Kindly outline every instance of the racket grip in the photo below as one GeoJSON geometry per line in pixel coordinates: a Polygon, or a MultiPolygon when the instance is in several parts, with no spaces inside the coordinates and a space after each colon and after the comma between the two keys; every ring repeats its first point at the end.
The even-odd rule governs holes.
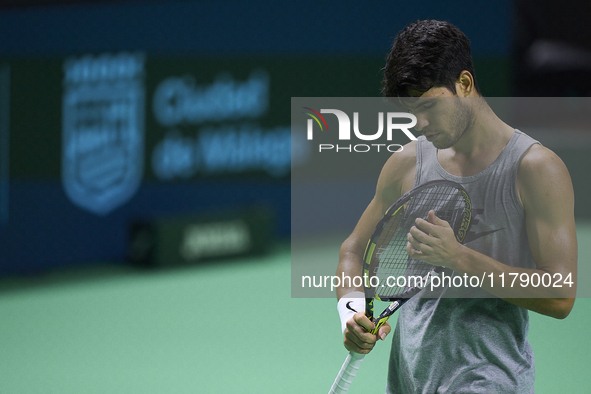
{"type": "Polygon", "coordinates": [[[365,355],[358,353],[354,352],[350,352],[342,366],[328,394],[342,394],[347,393],[348,389],[357,373],[363,360],[365,355]]]}

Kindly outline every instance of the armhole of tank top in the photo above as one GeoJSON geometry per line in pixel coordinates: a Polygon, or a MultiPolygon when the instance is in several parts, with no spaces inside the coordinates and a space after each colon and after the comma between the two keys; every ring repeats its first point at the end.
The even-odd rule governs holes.
{"type": "Polygon", "coordinates": [[[519,198],[518,191],[518,184],[517,186],[518,178],[518,171],[522,161],[526,153],[530,150],[533,145],[538,144],[542,145],[537,141],[533,140],[524,150],[520,155],[513,169],[512,174],[513,179],[512,180],[513,186],[511,189],[511,195],[514,203],[516,207],[520,208],[523,215],[525,215],[525,211],[521,202],[519,198]]]}

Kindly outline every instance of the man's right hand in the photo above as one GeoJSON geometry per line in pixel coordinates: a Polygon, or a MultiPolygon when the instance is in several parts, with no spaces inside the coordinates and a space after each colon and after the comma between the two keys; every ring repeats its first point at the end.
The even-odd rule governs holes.
{"type": "Polygon", "coordinates": [[[374,323],[369,320],[364,312],[357,312],[352,318],[347,321],[344,336],[344,345],[347,350],[362,354],[368,354],[373,348],[378,339],[384,340],[391,330],[390,325],[386,322],[379,330],[378,335],[371,334],[370,331],[375,328],[374,323]]]}

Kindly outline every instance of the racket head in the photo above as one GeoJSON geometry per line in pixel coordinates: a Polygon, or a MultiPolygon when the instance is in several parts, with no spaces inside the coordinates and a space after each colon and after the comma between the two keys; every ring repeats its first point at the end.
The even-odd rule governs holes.
{"type": "Polygon", "coordinates": [[[451,181],[439,180],[419,185],[403,195],[388,209],[376,226],[368,242],[363,259],[364,286],[366,301],[366,316],[373,320],[373,305],[374,299],[394,302],[379,317],[380,325],[406,301],[424,288],[432,275],[440,271],[440,267],[433,266],[420,260],[410,258],[406,250],[408,232],[415,224],[416,217],[426,219],[430,210],[434,210],[436,216],[450,224],[458,241],[462,243],[469,228],[471,220],[471,203],[468,193],[460,184],[451,181]]]}

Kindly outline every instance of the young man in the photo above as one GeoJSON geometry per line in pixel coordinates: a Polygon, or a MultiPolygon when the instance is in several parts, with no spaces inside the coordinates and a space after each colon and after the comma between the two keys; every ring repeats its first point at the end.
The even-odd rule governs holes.
{"type": "MultiPolygon", "coordinates": [[[[461,183],[471,196],[473,217],[472,226],[463,245],[458,243],[449,224],[430,213],[427,221],[418,219],[408,235],[407,251],[410,256],[438,266],[446,266],[448,274],[487,277],[483,288],[488,298],[454,298],[454,288],[445,288],[439,298],[421,297],[421,292],[401,308],[393,337],[386,393],[532,393],[535,372],[533,353],[527,338],[529,310],[557,318],[566,318],[574,303],[575,287],[550,288],[541,286],[508,286],[509,273],[528,275],[558,274],[576,281],[577,248],[575,229],[573,188],[567,168],[554,153],[498,118],[480,94],[475,80],[469,42],[465,35],[450,23],[435,21],[419,21],[404,28],[396,38],[384,69],[384,94],[388,97],[415,97],[404,105],[417,117],[416,131],[424,134],[392,156],[383,167],[374,196],[351,235],[342,245],[337,275],[360,276],[364,249],[374,227],[389,206],[412,187],[436,179],[445,179],[461,183]],[[493,274],[492,287],[488,277],[493,274]],[[504,272],[505,284],[500,281],[504,272]]],[[[379,338],[384,339],[392,328],[386,323],[375,336],[369,333],[374,324],[361,312],[350,312],[345,305],[351,300],[357,311],[364,310],[362,288],[338,288],[337,293],[344,332],[344,345],[350,351],[368,354],[379,338]]]]}

